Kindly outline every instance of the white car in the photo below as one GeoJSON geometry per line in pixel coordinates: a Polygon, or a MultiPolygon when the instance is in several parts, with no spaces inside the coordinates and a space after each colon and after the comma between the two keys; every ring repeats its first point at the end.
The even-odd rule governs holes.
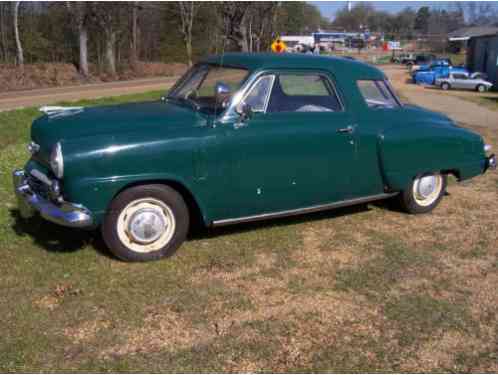
{"type": "Polygon", "coordinates": [[[440,87],[444,90],[448,90],[452,88],[457,89],[461,89],[474,90],[480,92],[485,92],[489,90],[494,85],[487,81],[482,78],[482,73],[476,73],[470,74],[462,72],[453,72],[455,73],[450,73],[448,77],[440,78],[436,78],[435,85],[440,87]]]}

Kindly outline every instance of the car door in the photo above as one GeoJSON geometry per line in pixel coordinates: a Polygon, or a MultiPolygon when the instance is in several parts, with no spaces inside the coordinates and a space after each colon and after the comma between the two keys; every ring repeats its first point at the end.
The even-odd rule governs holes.
{"type": "Polygon", "coordinates": [[[466,88],[470,90],[475,90],[480,82],[480,80],[471,78],[469,77],[466,81],[466,88]]]}
{"type": "Polygon", "coordinates": [[[241,217],[251,215],[296,209],[342,200],[350,197],[351,173],[355,163],[355,126],[353,117],[342,104],[331,77],[327,73],[295,71],[291,72],[269,72],[259,77],[242,100],[253,107],[253,115],[249,118],[235,119],[227,125],[227,148],[232,159],[231,195],[238,198],[228,214],[232,217],[241,217]]]}
{"type": "Polygon", "coordinates": [[[453,82],[452,84],[453,88],[460,89],[467,89],[468,87],[468,80],[466,75],[464,74],[457,73],[453,73],[453,82]]]}

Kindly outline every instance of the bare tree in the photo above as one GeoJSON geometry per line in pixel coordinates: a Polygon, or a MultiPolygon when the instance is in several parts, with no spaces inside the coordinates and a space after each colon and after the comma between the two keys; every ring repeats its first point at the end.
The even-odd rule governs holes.
{"type": "Polygon", "coordinates": [[[222,21],[222,32],[225,37],[235,45],[235,48],[244,52],[249,51],[248,34],[248,30],[245,18],[251,6],[254,6],[254,3],[248,2],[223,2],[218,5],[220,14],[222,21]]]}
{"type": "Polygon", "coordinates": [[[71,15],[73,22],[73,24],[77,31],[78,36],[79,48],[79,71],[83,76],[88,77],[89,73],[88,62],[88,25],[90,17],[90,14],[87,2],[67,2],[66,5],[68,10],[71,15]]]}
{"type": "Polygon", "coordinates": [[[131,22],[130,49],[130,62],[131,66],[135,67],[138,61],[138,10],[141,9],[138,1],[133,1],[130,6],[131,6],[131,17],[130,24],[131,22]]]}
{"type": "Polygon", "coordinates": [[[4,63],[8,61],[8,54],[7,33],[6,18],[8,17],[6,13],[7,13],[7,8],[10,7],[10,4],[2,3],[0,3],[0,43],[1,59],[4,63]]]}
{"type": "Polygon", "coordinates": [[[105,41],[104,44],[105,67],[108,74],[115,76],[117,72],[116,65],[116,44],[118,36],[120,32],[120,20],[121,12],[124,8],[122,3],[110,2],[92,2],[94,16],[97,24],[101,31],[103,32],[105,41]]]}
{"type": "Polygon", "coordinates": [[[278,2],[257,2],[248,12],[246,18],[247,28],[246,26],[247,33],[245,33],[248,40],[249,51],[252,52],[256,51],[260,52],[271,38],[272,38],[274,17],[278,6],[278,2]]]}
{"type": "Polygon", "coordinates": [[[17,55],[17,64],[22,67],[24,66],[24,57],[23,50],[19,34],[18,19],[19,9],[20,5],[20,1],[15,1],[14,4],[13,18],[14,32],[16,45],[17,55]]]}
{"type": "Polygon", "coordinates": [[[181,1],[177,3],[179,8],[181,22],[180,26],[180,30],[182,34],[185,45],[188,63],[190,67],[192,64],[192,31],[197,10],[200,5],[192,1],[185,2],[181,1]]]}

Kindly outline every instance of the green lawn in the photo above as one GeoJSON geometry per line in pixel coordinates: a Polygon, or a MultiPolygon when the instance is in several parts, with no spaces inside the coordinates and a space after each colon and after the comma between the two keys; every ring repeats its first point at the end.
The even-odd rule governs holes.
{"type": "MultiPolygon", "coordinates": [[[[98,232],[68,230],[37,219],[20,220],[12,191],[10,173],[26,161],[30,122],[39,114],[34,108],[0,113],[0,250],[3,257],[0,267],[0,372],[131,372],[324,372],[393,371],[498,372],[498,303],[497,174],[488,174],[463,185],[452,182],[442,203],[431,215],[409,216],[381,204],[357,207],[281,220],[212,230],[196,230],[173,258],[152,263],[127,264],[110,257],[98,232]]],[[[160,92],[77,103],[98,105],[159,98],[160,92]]],[[[498,133],[478,128],[491,143],[498,144],[498,133]]]]}

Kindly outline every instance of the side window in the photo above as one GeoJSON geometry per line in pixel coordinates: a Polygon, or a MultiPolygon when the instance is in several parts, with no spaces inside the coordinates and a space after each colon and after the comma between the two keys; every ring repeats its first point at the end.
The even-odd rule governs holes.
{"type": "Polygon", "coordinates": [[[302,74],[297,74],[285,73],[276,77],[271,94],[267,110],[267,112],[328,112],[341,111],[342,107],[331,82],[324,76],[318,73],[302,74]]]}
{"type": "Polygon", "coordinates": [[[285,95],[292,96],[329,96],[330,92],[327,86],[325,78],[321,76],[315,75],[280,75],[280,83],[282,90],[285,95]]]}
{"type": "Polygon", "coordinates": [[[454,72],[453,77],[455,79],[467,79],[467,76],[464,74],[455,74],[454,72]]]}
{"type": "Polygon", "coordinates": [[[385,81],[381,80],[361,80],[356,82],[359,89],[368,107],[373,108],[391,108],[398,107],[399,105],[392,93],[388,87],[385,81]]]}
{"type": "Polygon", "coordinates": [[[253,112],[265,112],[268,101],[269,94],[273,84],[274,79],[274,75],[265,75],[267,76],[260,77],[252,88],[248,95],[244,99],[245,103],[250,105],[253,112]]]}

